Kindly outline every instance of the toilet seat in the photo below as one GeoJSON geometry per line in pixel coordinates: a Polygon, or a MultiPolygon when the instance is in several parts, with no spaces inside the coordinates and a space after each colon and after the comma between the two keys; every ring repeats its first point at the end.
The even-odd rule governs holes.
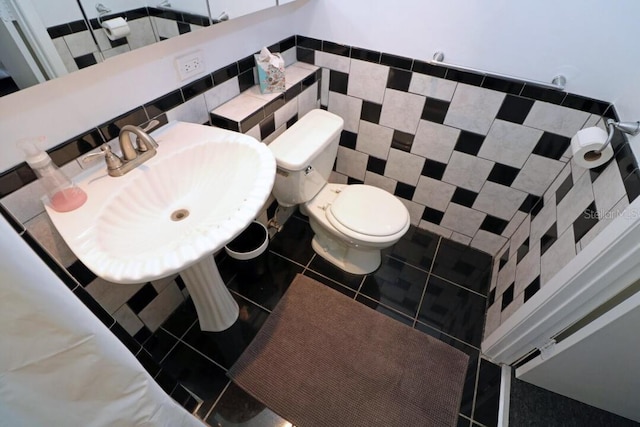
{"type": "Polygon", "coordinates": [[[396,238],[397,234],[405,234],[409,221],[408,212],[405,206],[396,197],[385,191],[376,187],[365,185],[356,184],[343,187],[335,199],[324,211],[330,224],[343,234],[366,241],[383,241],[396,238]]]}

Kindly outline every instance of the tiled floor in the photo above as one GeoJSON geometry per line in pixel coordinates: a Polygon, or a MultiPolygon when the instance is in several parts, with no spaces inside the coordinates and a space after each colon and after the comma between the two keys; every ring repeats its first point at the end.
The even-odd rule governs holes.
{"type": "Polygon", "coordinates": [[[375,272],[363,277],[343,272],[316,255],[311,248],[312,231],[305,218],[295,214],[271,241],[268,256],[269,271],[258,279],[242,277],[234,273],[234,260],[223,256],[218,260],[221,273],[240,307],[240,319],[228,330],[218,333],[200,332],[195,311],[190,301],[181,306],[158,331],[145,342],[144,346],[166,371],[172,374],[195,398],[185,393],[176,399],[188,400],[187,407],[212,426],[256,426],[265,427],[289,425],[287,422],[244,393],[227,379],[225,373],[254,337],[297,273],[303,273],[382,313],[439,339],[469,354],[470,359],[460,412],[458,426],[495,426],[497,418],[500,375],[500,368],[480,357],[479,353],[490,273],[490,256],[424,231],[412,227],[402,240],[384,252],[382,266],[375,272]]]}

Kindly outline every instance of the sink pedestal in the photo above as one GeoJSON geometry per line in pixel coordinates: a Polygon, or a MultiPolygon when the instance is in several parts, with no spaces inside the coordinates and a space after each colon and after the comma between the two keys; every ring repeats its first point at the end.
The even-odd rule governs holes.
{"type": "Polygon", "coordinates": [[[184,281],[194,303],[197,312],[201,330],[217,332],[228,328],[238,319],[239,308],[226,286],[218,271],[213,255],[210,255],[179,273],[184,281]]]}

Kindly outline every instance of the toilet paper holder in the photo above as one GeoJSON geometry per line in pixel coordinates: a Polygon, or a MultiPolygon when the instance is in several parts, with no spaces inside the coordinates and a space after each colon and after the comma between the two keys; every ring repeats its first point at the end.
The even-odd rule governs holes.
{"type": "Polygon", "coordinates": [[[614,134],[616,128],[617,129],[624,133],[634,136],[640,134],[640,121],[632,122],[619,122],[612,119],[607,119],[606,123],[608,130],[608,136],[605,142],[602,147],[598,150],[594,151],[594,153],[598,154],[602,153],[605,148],[610,144],[614,134]]]}

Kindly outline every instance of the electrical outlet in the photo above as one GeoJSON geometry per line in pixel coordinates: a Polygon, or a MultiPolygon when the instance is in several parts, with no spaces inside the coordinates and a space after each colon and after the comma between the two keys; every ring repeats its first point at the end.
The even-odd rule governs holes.
{"type": "Polygon", "coordinates": [[[201,49],[176,58],[175,62],[178,73],[181,80],[185,80],[191,77],[199,74],[204,72],[204,62],[202,53],[201,49]]]}

